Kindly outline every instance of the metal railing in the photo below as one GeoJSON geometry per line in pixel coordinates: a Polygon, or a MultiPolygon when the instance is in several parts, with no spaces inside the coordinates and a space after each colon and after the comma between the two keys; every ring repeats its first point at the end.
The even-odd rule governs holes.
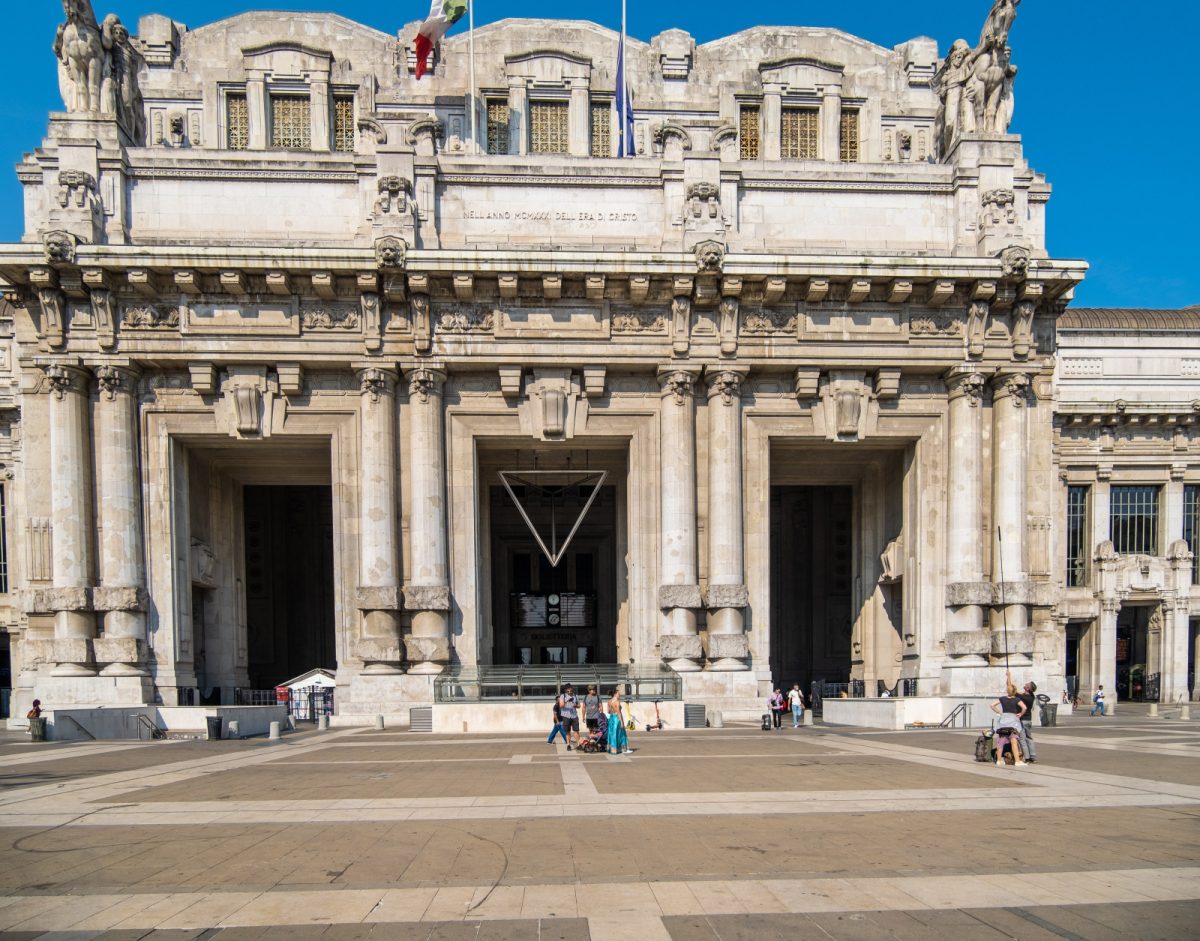
{"type": "Polygon", "coordinates": [[[235,689],[235,705],[244,706],[263,706],[286,705],[290,716],[299,721],[317,722],[320,715],[333,716],[335,688],[331,687],[312,686],[300,689],[235,689]]]}
{"type": "Polygon", "coordinates": [[[570,683],[581,699],[589,686],[595,685],[602,696],[609,696],[614,688],[619,688],[626,701],[682,700],[682,678],[664,665],[590,664],[585,665],[447,667],[435,680],[435,703],[452,703],[535,701],[552,701],[565,684],[570,683]]]}
{"type": "Polygon", "coordinates": [[[970,720],[970,706],[966,703],[959,703],[952,711],[939,725],[940,728],[951,728],[956,726],[961,718],[961,727],[967,728],[970,720]]]}
{"type": "Polygon", "coordinates": [[[165,738],[166,733],[160,728],[144,713],[134,713],[130,716],[135,719],[139,741],[142,740],[143,732],[147,732],[151,741],[165,738]]]}

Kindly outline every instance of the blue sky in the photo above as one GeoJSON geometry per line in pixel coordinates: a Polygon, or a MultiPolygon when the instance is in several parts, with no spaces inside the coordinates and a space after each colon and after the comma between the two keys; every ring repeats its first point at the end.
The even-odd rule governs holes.
{"type": "MultiPolygon", "coordinates": [[[[1024,136],[1026,158],[1055,188],[1049,207],[1049,249],[1056,258],[1082,258],[1093,264],[1090,276],[1077,295],[1077,305],[1124,307],[1176,307],[1200,304],[1200,262],[1197,258],[1200,189],[1195,178],[1200,159],[1200,71],[1193,62],[1200,21],[1197,4],[1151,0],[1135,5],[1106,0],[1023,0],[1012,36],[1017,78],[1014,131],[1024,136]]],[[[629,1],[629,33],[645,41],[665,29],[679,26],[703,42],[753,25],[833,26],[889,47],[918,35],[933,36],[943,51],[960,35],[975,43],[991,0],[854,0],[733,5],[697,0],[684,4],[629,1]]],[[[10,37],[0,69],[7,93],[0,101],[0,155],[10,168],[43,139],[48,111],[60,109],[55,62],[50,46],[62,15],[59,0],[33,0],[8,7],[10,37]]],[[[157,0],[137,2],[93,0],[99,17],[115,11],[133,31],[140,16],[157,11],[192,27],[274,3],[240,0],[157,0]]],[[[620,1],[481,0],[476,5],[476,25],[507,17],[556,17],[589,19],[619,27],[620,1]]],[[[348,0],[289,1],[286,9],[334,12],[391,33],[428,11],[428,0],[401,0],[385,4],[348,0]]],[[[22,227],[20,188],[11,169],[0,174],[0,241],[20,239],[22,227]]]]}

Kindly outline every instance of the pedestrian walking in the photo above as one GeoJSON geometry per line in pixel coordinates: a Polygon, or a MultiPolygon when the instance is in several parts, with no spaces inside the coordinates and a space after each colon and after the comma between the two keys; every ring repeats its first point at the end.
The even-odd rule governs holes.
{"type": "Polygon", "coordinates": [[[803,719],[804,707],[804,699],[798,683],[793,685],[792,689],[788,692],[788,703],[791,709],[793,720],[793,728],[800,728],[803,719]]]}
{"type": "Polygon", "coordinates": [[[1098,688],[1093,697],[1094,706],[1090,712],[1090,716],[1096,716],[1098,713],[1101,717],[1105,715],[1105,693],[1102,683],[1098,688]]]}
{"type": "Polygon", "coordinates": [[[786,705],[785,699],[780,689],[776,687],[768,699],[769,710],[772,717],[773,728],[777,730],[781,728],[782,724],[782,718],[786,705]]]}
{"type": "Polygon", "coordinates": [[[556,736],[561,735],[564,742],[569,745],[569,741],[566,733],[563,727],[561,714],[562,702],[562,696],[560,695],[555,698],[553,706],[553,725],[551,733],[547,741],[549,744],[553,744],[556,736]]]}
{"type": "Polygon", "coordinates": [[[614,688],[613,693],[607,704],[608,722],[608,750],[610,754],[629,754],[628,738],[623,722],[621,711],[621,694],[619,688],[614,688]]]}

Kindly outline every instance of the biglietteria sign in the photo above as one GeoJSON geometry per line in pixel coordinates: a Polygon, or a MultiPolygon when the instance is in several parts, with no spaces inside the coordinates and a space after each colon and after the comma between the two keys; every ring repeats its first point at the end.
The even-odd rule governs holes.
{"type": "Polygon", "coordinates": [[[499,478],[537,543],[553,568],[559,564],[595,501],[607,476],[607,471],[500,471],[499,478]],[[548,519],[543,520],[540,529],[530,516],[529,505],[533,499],[549,509],[548,519]],[[575,509],[581,499],[585,502],[576,514],[575,509]],[[522,491],[523,497],[518,497],[517,488],[522,491]]]}

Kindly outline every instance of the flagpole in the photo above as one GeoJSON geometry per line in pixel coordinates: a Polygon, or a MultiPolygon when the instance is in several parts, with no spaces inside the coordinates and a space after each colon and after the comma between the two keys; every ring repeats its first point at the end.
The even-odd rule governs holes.
{"type": "Polygon", "coordinates": [[[469,101],[470,113],[469,120],[470,134],[472,142],[471,153],[476,155],[479,151],[479,144],[477,132],[477,114],[476,89],[474,32],[474,0],[468,0],[469,30],[469,72],[470,92],[469,101]]]}
{"type": "Polygon", "coordinates": [[[617,92],[619,99],[619,156],[628,157],[627,124],[628,88],[628,61],[626,43],[627,19],[626,0],[622,0],[621,37],[620,41],[621,59],[621,87],[617,92]]]}

